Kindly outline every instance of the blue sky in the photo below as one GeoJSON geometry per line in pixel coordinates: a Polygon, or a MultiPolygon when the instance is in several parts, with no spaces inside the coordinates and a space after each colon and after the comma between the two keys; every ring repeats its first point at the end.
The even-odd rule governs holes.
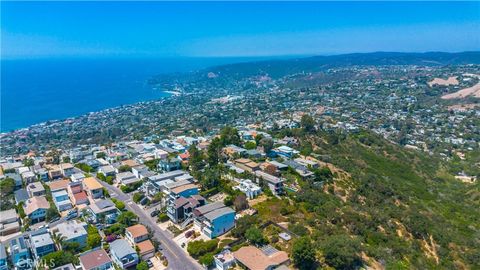
{"type": "Polygon", "coordinates": [[[1,14],[2,58],[63,57],[67,56],[92,57],[165,57],[188,56],[204,57],[221,56],[256,56],[333,54],[355,52],[386,51],[463,51],[480,49],[480,2],[305,2],[301,3],[283,2],[211,2],[207,3],[189,2],[1,2],[1,14]]]}

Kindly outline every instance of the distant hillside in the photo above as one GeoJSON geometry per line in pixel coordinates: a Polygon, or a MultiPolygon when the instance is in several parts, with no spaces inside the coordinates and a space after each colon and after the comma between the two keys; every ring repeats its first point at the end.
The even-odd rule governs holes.
{"type": "Polygon", "coordinates": [[[284,60],[275,60],[252,62],[224,65],[205,69],[205,71],[222,74],[234,74],[247,77],[257,75],[263,73],[268,74],[272,77],[281,77],[292,73],[322,71],[329,68],[355,66],[406,65],[419,65],[426,66],[447,65],[470,64],[480,64],[480,52],[472,52],[450,53],[439,52],[417,53],[378,52],[372,53],[360,53],[325,56],[318,56],[303,58],[284,60]]]}
{"type": "Polygon", "coordinates": [[[240,63],[216,66],[197,71],[198,72],[161,75],[156,77],[151,80],[151,84],[170,84],[176,82],[198,82],[204,80],[214,81],[235,80],[261,75],[268,75],[273,78],[277,78],[292,74],[307,72],[316,72],[332,68],[355,66],[409,65],[436,66],[468,64],[480,64],[480,51],[470,52],[451,53],[439,52],[415,53],[384,52],[346,54],[327,56],[318,56],[303,58],[280,60],[270,60],[240,63]]]}

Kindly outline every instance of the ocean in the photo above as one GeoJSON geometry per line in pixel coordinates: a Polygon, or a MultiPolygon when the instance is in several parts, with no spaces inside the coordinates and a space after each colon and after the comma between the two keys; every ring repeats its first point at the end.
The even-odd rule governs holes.
{"type": "Polygon", "coordinates": [[[164,58],[160,59],[43,59],[21,60],[1,60],[1,103],[0,132],[6,132],[51,120],[68,118],[103,109],[144,101],[154,100],[170,95],[159,90],[155,90],[147,84],[147,80],[152,76],[164,73],[191,71],[216,65],[253,60],[257,58],[164,58]]]}

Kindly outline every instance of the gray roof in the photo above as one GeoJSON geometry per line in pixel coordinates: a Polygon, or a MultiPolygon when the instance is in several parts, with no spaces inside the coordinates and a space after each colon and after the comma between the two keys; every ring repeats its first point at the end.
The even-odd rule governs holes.
{"type": "Polygon", "coordinates": [[[134,177],[133,178],[129,178],[124,180],[122,180],[122,184],[128,185],[131,184],[136,183],[141,181],[141,179],[134,177]]]}
{"type": "Polygon", "coordinates": [[[282,183],[283,181],[282,179],[269,174],[261,171],[255,171],[255,175],[260,178],[261,178],[266,181],[273,184],[282,183]]]}
{"type": "Polygon", "coordinates": [[[195,211],[202,215],[206,214],[207,213],[215,210],[221,208],[225,207],[225,206],[222,201],[221,203],[219,200],[219,202],[215,202],[213,203],[207,204],[203,206],[196,208],[195,211]]]}
{"type": "Polygon", "coordinates": [[[189,184],[191,184],[190,181],[186,180],[181,180],[181,181],[165,184],[165,187],[169,189],[171,189],[181,186],[189,184]]]}
{"type": "Polygon", "coordinates": [[[115,172],[115,168],[111,165],[107,165],[103,166],[100,168],[103,172],[108,173],[115,172]]]}
{"type": "Polygon", "coordinates": [[[307,169],[305,166],[295,161],[291,160],[288,160],[284,161],[285,164],[295,169],[300,169],[298,168],[304,169],[302,168],[307,169]]]}
{"type": "Polygon", "coordinates": [[[235,212],[232,208],[227,207],[223,207],[212,211],[205,214],[204,217],[210,221],[212,221],[224,215],[232,213],[236,213],[235,212]]]}
{"type": "Polygon", "coordinates": [[[120,259],[130,254],[135,254],[136,252],[129,244],[126,240],[122,239],[118,239],[110,243],[110,250],[114,252],[119,259],[120,257],[120,259]]]}
{"type": "Polygon", "coordinates": [[[194,178],[190,175],[191,174],[186,173],[185,174],[178,176],[174,178],[176,182],[177,181],[190,180],[194,178]]]}
{"type": "Polygon", "coordinates": [[[17,218],[18,216],[15,210],[16,209],[8,209],[10,210],[0,211],[0,223],[3,223],[4,220],[8,220],[13,218],[17,218]]]}
{"type": "Polygon", "coordinates": [[[38,192],[45,191],[45,189],[42,184],[43,183],[38,182],[35,182],[28,184],[27,189],[33,192],[38,192]]]}
{"type": "Polygon", "coordinates": [[[90,206],[90,209],[96,214],[105,212],[116,208],[114,203],[110,200],[108,199],[104,199],[106,200],[99,200],[94,203],[93,202],[90,206]]]}
{"type": "Polygon", "coordinates": [[[127,171],[127,172],[118,173],[116,176],[116,179],[122,181],[125,179],[136,178],[135,175],[131,172],[127,171]]]}
{"type": "Polygon", "coordinates": [[[156,175],[155,175],[148,178],[152,181],[159,181],[169,179],[173,179],[184,174],[186,174],[187,173],[181,170],[176,170],[156,175]]]}
{"type": "Polygon", "coordinates": [[[75,173],[70,176],[72,178],[77,178],[75,179],[81,178],[85,178],[85,175],[82,173],[75,173]]]}
{"type": "Polygon", "coordinates": [[[28,192],[24,189],[21,189],[14,192],[15,200],[17,203],[28,200],[29,198],[28,192]]]}
{"type": "Polygon", "coordinates": [[[58,224],[55,228],[55,230],[58,230],[58,234],[62,236],[67,240],[73,239],[84,235],[88,235],[86,230],[87,224],[84,222],[79,222],[76,220],[71,220],[58,224]]]}
{"type": "Polygon", "coordinates": [[[288,165],[281,163],[277,161],[273,160],[274,161],[268,161],[268,163],[269,163],[279,168],[280,169],[289,167],[288,166],[288,165]]]}
{"type": "Polygon", "coordinates": [[[110,200],[108,199],[104,199],[106,200],[100,200],[96,202],[96,205],[101,209],[102,209],[106,208],[111,207],[116,205],[110,200]]]}
{"type": "Polygon", "coordinates": [[[45,233],[43,234],[31,236],[31,243],[34,248],[36,248],[54,244],[54,243],[49,233],[45,233]]]}

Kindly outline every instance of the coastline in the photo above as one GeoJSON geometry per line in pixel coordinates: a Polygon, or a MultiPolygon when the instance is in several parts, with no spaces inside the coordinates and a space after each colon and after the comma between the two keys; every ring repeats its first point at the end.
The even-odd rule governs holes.
{"type": "Polygon", "coordinates": [[[172,91],[158,91],[166,95],[156,99],[151,100],[139,101],[128,104],[124,104],[116,106],[105,108],[99,110],[82,113],[77,115],[73,115],[68,117],[53,119],[51,119],[21,127],[16,128],[8,130],[3,130],[0,123],[0,135],[4,136],[13,133],[25,131],[32,129],[44,127],[58,123],[63,123],[71,121],[75,121],[93,114],[100,114],[108,112],[108,111],[117,110],[142,104],[157,102],[164,100],[168,98],[174,98],[180,96],[182,92],[172,91]]]}

